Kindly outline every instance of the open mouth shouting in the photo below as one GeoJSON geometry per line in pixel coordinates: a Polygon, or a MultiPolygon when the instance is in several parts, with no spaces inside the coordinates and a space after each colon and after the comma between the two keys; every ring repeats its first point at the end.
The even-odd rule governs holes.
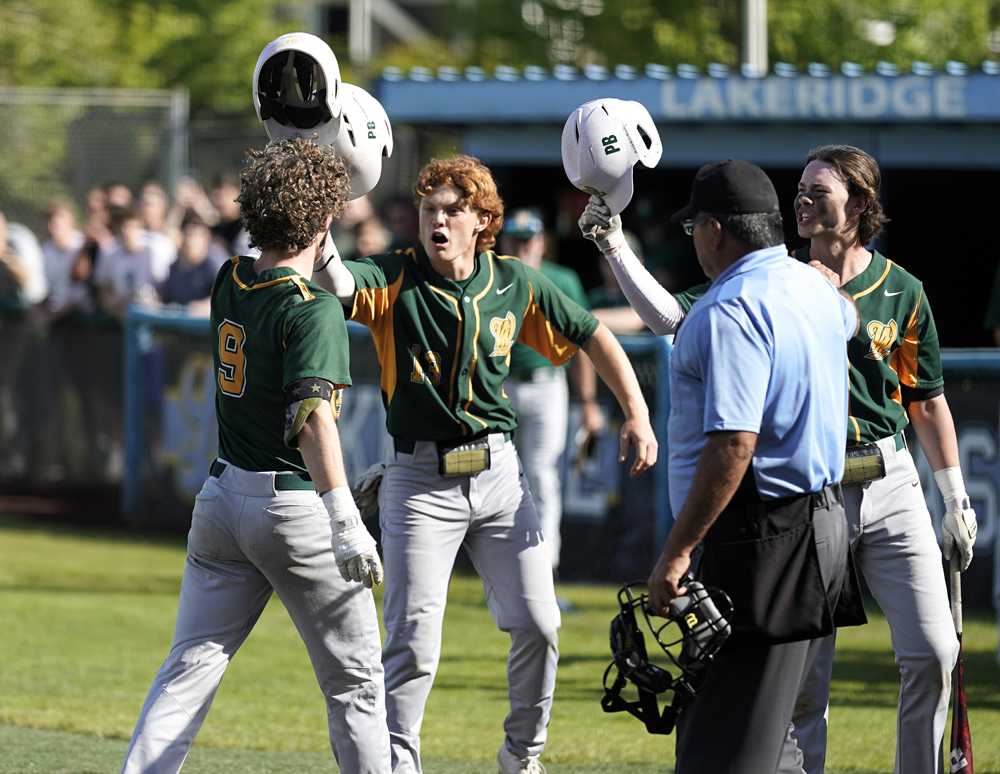
{"type": "Polygon", "coordinates": [[[437,248],[441,249],[446,248],[450,241],[446,233],[436,229],[431,235],[431,241],[437,248]]]}

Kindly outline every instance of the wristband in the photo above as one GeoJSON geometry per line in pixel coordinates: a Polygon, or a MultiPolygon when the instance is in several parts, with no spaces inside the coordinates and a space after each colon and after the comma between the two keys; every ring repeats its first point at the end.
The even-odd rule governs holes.
{"type": "Polygon", "coordinates": [[[598,240],[597,245],[601,251],[606,257],[610,254],[617,251],[626,244],[623,230],[620,227],[613,230],[598,240]]]}
{"type": "Polygon", "coordinates": [[[335,532],[354,526],[360,519],[360,512],[354,500],[349,487],[345,485],[337,487],[322,494],[321,499],[330,517],[335,532]]]}
{"type": "Polygon", "coordinates": [[[960,467],[955,466],[941,469],[934,472],[934,478],[945,503],[962,502],[963,509],[968,508],[968,498],[960,467]]]}

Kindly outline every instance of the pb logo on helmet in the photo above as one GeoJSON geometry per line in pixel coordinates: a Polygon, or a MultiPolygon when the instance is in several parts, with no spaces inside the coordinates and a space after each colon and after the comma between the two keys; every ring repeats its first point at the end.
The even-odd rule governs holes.
{"type": "Polygon", "coordinates": [[[579,189],[603,197],[613,216],[620,213],[628,204],[633,194],[633,167],[638,161],[648,168],[656,167],[662,155],[662,146],[658,131],[647,109],[639,102],[607,98],[584,103],[571,114],[565,123],[562,135],[562,158],[564,169],[571,183],[579,189]]]}

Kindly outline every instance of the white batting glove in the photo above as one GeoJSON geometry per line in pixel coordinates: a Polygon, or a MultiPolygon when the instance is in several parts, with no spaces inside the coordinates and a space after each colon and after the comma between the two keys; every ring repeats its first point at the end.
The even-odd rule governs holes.
{"type": "Polygon", "coordinates": [[[970,566],[973,556],[973,551],[978,529],[977,518],[966,492],[960,468],[952,467],[935,471],[934,476],[944,501],[946,511],[942,521],[943,554],[946,560],[950,560],[954,551],[958,550],[961,561],[961,568],[963,572],[970,566]]]}
{"type": "Polygon", "coordinates": [[[602,253],[606,254],[624,245],[625,241],[620,216],[616,215],[612,216],[609,208],[601,197],[594,193],[590,198],[578,222],[583,237],[595,243],[602,253]]]}
{"type": "Polygon", "coordinates": [[[362,520],[368,522],[378,514],[378,501],[379,489],[387,466],[383,463],[375,463],[368,468],[355,481],[351,489],[353,497],[359,509],[362,520]]]}
{"type": "Polygon", "coordinates": [[[322,500],[330,516],[332,531],[332,545],[338,569],[344,580],[359,582],[370,588],[381,583],[383,578],[383,568],[377,552],[376,543],[361,521],[360,514],[348,486],[342,486],[322,494],[322,500]]]}

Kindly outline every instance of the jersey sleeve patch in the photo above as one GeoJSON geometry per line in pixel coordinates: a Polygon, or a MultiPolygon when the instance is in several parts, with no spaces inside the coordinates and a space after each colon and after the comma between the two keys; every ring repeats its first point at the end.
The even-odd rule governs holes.
{"type": "Polygon", "coordinates": [[[303,400],[309,398],[319,398],[330,401],[334,392],[334,385],[325,379],[313,377],[309,377],[296,380],[285,387],[286,403],[303,400]]]}
{"type": "Polygon", "coordinates": [[[285,424],[283,438],[285,445],[295,449],[298,445],[298,436],[311,414],[321,406],[323,402],[331,400],[335,394],[334,385],[325,379],[315,378],[305,378],[294,381],[285,388],[286,400],[285,424]]]}

